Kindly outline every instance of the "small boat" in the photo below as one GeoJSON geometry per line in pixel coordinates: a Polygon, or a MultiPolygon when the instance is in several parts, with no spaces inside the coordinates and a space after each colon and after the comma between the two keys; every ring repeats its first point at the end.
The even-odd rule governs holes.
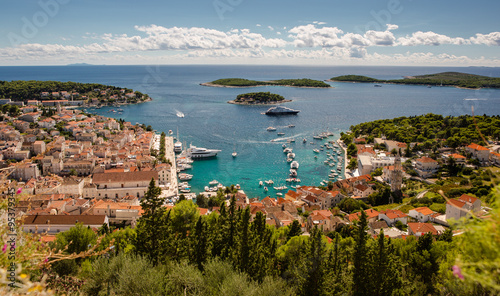
{"type": "Polygon", "coordinates": [[[307,143],[307,139],[305,138],[303,138],[303,143],[307,143]]]}
{"type": "Polygon", "coordinates": [[[180,173],[182,174],[178,174],[180,175],[178,176],[181,181],[185,181],[190,180],[192,179],[193,175],[184,173],[180,173]]]}
{"type": "Polygon", "coordinates": [[[219,183],[217,180],[213,180],[209,182],[209,185],[215,185],[219,183]]]}
{"type": "Polygon", "coordinates": [[[286,134],[283,132],[279,132],[278,131],[277,135],[281,136],[286,134]]]}
{"type": "Polygon", "coordinates": [[[238,155],[237,152],[233,152],[232,155],[233,159],[234,158],[238,155]]]}
{"type": "Polygon", "coordinates": [[[292,162],[294,160],[291,158],[287,158],[287,162],[292,162]]]}
{"type": "Polygon", "coordinates": [[[294,159],[295,157],[295,153],[288,153],[287,155],[287,159],[288,158],[294,159]]]}
{"type": "Polygon", "coordinates": [[[266,187],[264,187],[264,191],[266,191],[267,193],[268,189],[267,187],[266,187]]]}
{"type": "Polygon", "coordinates": [[[278,196],[283,196],[283,194],[279,192],[275,194],[278,196]]]}
{"type": "Polygon", "coordinates": [[[275,128],[271,126],[267,128],[267,131],[276,131],[276,128],[275,128]]]}
{"type": "Polygon", "coordinates": [[[292,138],[292,139],[287,140],[292,143],[295,142],[295,139],[292,138]]]}
{"type": "Polygon", "coordinates": [[[299,163],[297,161],[293,161],[290,166],[292,170],[293,169],[298,169],[299,167],[299,163]]]}
{"type": "Polygon", "coordinates": [[[374,87],[381,87],[383,86],[379,84],[375,84],[374,87]]]}
{"type": "Polygon", "coordinates": [[[190,189],[181,189],[180,192],[183,193],[190,193],[190,189]]]}
{"type": "Polygon", "coordinates": [[[283,144],[282,147],[283,149],[287,148],[286,144],[283,144]]]}
{"type": "Polygon", "coordinates": [[[296,126],[292,124],[291,124],[287,126],[289,127],[287,128],[292,128],[296,126]]]}
{"type": "Polygon", "coordinates": [[[209,186],[205,186],[204,189],[206,192],[209,192],[210,190],[209,186]]]}
{"type": "Polygon", "coordinates": [[[263,186],[263,181],[259,181],[259,186],[263,186]]]}
{"type": "Polygon", "coordinates": [[[313,149],[313,152],[317,153],[321,152],[317,149],[313,149]]]}
{"type": "Polygon", "coordinates": [[[171,131],[170,129],[168,132],[169,135],[172,135],[173,133],[172,129],[171,131]]]}

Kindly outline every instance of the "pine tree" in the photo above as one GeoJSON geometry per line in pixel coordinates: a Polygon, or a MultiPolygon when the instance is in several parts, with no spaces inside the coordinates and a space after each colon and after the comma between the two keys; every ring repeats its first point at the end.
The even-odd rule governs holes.
{"type": "Polygon", "coordinates": [[[354,256],[353,261],[354,265],[353,278],[353,295],[370,295],[370,273],[368,261],[367,234],[365,231],[367,228],[367,216],[365,212],[361,210],[361,215],[356,231],[355,240],[356,242],[354,250],[354,256]]]}
{"type": "Polygon", "coordinates": [[[190,257],[195,259],[193,263],[195,263],[200,271],[203,271],[203,265],[207,259],[207,248],[208,242],[207,238],[206,225],[203,221],[200,215],[196,224],[194,232],[191,239],[192,241],[194,252],[193,256],[190,257]]]}
{"type": "Polygon", "coordinates": [[[147,191],[141,201],[141,206],[144,212],[138,222],[137,229],[137,236],[135,244],[138,253],[150,257],[154,265],[157,265],[160,259],[161,251],[160,246],[164,238],[165,233],[163,228],[164,224],[164,220],[165,208],[161,206],[164,204],[164,198],[160,197],[161,189],[155,186],[155,181],[152,177],[147,191]]]}
{"type": "Polygon", "coordinates": [[[322,234],[320,229],[316,225],[311,232],[309,240],[307,259],[308,259],[307,266],[307,278],[304,286],[303,295],[309,295],[314,296],[322,294],[324,279],[324,271],[325,252],[326,246],[322,239],[322,234]]]}
{"type": "Polygon", "coordinates": [[[298,220],[294,220],[290,227],[287,237],[287,241],[292,237],[296,236],[300,236],[302,233],[300,222],[298,220]]]}

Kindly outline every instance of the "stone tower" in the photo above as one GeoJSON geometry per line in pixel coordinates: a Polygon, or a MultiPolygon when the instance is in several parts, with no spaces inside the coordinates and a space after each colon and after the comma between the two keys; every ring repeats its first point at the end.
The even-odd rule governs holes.
{"type": "MultiPolygon", "coordinates": [[[[401,197],[401,192],[403,177],[403,171],[401,163],[401,159],[399,153],[398,153],[395,159],[394,166],[394,170],[391,171],[390,176],[391,192],[393,192],[395,196],[400,197],[401,197]]],[[[394,202],[393,200],[390,202],[394,202]]]]}

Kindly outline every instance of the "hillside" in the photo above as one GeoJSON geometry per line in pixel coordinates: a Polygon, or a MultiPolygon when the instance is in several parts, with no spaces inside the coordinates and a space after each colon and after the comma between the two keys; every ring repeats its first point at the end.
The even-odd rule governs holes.
{"type": "Polygon", "coordinates": [[[472,74],[456,72],[444,72],[440,73],[415,76],[407,76],[403,79],[389,80],[381,80],[365,76],[355,75],[344,75],[331,78],[330,81],[349,82],[373,82],[382,83],[405,84],[410,84],[434,86],[451,86],[476,89],[479,88],[500,88],[500,78],[484,76],[472,74]]]}
{"type": "Polygon", "coordinates": [[[255,92],[253,93],[247,93],[238,95],[235,100],[231,101],[228,103],[237,104],[250,105],[267,104],[271,104],[287,102],[291,100],[286,100],[282,95],[275,94],[268,92],[255,92]]]}
{"type": "Polygon", "coordinates": [[[240,78],[226,78],[224,79],[220,79],[210,82],[206,83],[202,83],[202,85],[207,86],[232,87],[242,87],[265,86],[280,86],[303,87],[307,87],[330,88],[330,85],[322,81],[304,78],[300,79],[285,79],[265,81],[261,81],[251,80],[240,78]]]}

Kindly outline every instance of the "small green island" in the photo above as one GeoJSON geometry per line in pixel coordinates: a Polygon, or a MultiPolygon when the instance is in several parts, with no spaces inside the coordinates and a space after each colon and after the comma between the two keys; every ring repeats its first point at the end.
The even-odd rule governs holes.
{"type": "Polygon", "coordinates": [[[365,76],[357,75],[344,75],[331,78],[329,81],[348,82],[380,83],[415,85],[440,86],[453,86],[461,88],[473,89],[486,88],[500,88],[500,78],[477,75],[457,72],[443,72],[441,73],[415,76],[407,76],[402,79],[386,80],[377,79],[365,76]]]}
{"type": "Polygon", "coordinates": [[[238,95],[235,100],[227,102],[231,104],[248,105],[265,105],[281,103],[287,102],[291,102],[291,100],[286,100],[282,95],[275,94],[268,92],[256,92],[252,93],[247,93],[238,95]]]}
{"type": "Polygon", "coordinates": [[[220,79],[210,82],[200,84],[204,86],[223,87],[245,87],[268,86],[287,86],[291,87],[314,88],[331,88],[330,85],[322,81],[304,78],[300,79],[282,79],[278,80],[262,81],[252,80],[240,78],[223,78],[225,79],[220,79]]]}

